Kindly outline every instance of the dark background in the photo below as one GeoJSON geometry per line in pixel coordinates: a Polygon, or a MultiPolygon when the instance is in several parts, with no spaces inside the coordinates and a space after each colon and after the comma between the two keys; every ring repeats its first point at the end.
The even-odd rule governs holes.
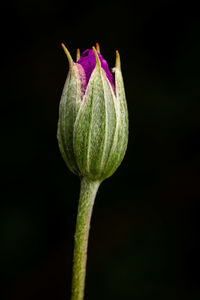
{"type": "Polygon", "coordinates": [[[100,42],[101,52],[111,67],[115,65],[115,49],[120,51],[129,111],[130,125],[129,145],[124,161],[115,174],[101,185],[95,205],[90,236],[85,300],[116,299],[150,299],[159,300],[200,299],[200,269],[199,214],[200,120],[199,116],[200,104],[200,25],[198,9],[193,2],[163,1],[89,1],[85,2],[50,0],[19,0],[1,4],[1,70],[3,74],[1,92],[1,185],[1,241],[0,268],[2,273],[1,290],[5,300],[57,300],[70,298],[73,239],[79,191],[79,179],[68,171],[59,153],[56,137],[59,101],[68,70],[68,62],[59,43],[64,42],[74,57],[78,46],[82,51],[100,42]]]}

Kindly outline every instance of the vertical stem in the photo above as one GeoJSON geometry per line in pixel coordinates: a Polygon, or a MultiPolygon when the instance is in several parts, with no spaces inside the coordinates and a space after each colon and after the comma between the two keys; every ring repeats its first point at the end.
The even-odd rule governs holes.
{"type": "Polygon", "coordinates": [[[74,252],[73,265],[72,288],[72,293],[71,300],[83,300],[84,295],[84,291],[86,270],[87,252],[88,240],[92,210],[96,194],[100,184],[100,182],[96,181],[91,181],[85,178],[81,178],[81,183],[80,197],[79,201],[78,210],[76,225],[75,239],[74,252]]]}

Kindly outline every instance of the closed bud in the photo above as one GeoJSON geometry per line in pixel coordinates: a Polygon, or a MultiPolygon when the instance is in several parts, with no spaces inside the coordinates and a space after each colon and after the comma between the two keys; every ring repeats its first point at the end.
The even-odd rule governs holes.
{"type": "Polygon", "coordinates": [[[109,69],[108,65],[99,52],[99,46],[97,43],[97,51],[94,47],[90,50],[86,50],[81,56],[77,50],[77,63],[73,61],[68,51],[62,43],[62,45],[69,61],[69,71],[60,102],[58,128],[58,134],[57,134],[59,146],[62,156],[70,170],[76,174],[95,181],[102,181],[112,175],[120,164],[124,156],[127,147],[128,137],[128,115],[124,87],[120,64],[120,59],[118,51],[116,51],[116,64],[114,70],[114,78],[109,69]]]}

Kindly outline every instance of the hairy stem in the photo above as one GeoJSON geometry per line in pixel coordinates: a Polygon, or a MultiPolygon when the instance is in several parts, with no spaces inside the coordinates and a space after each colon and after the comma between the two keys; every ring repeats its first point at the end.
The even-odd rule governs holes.
{"type": "Polygon", "coordinates": [[[73,265],[72,288],[72,293],[71,300],[83,300],[84,294],[85,279],[86,271],[87,251],[89,231],[90,227],[90,223],[92,212],[94,202],[96,194],[100,184],[100,182],[95,181],[91,181],[85,178],[81,178],[81,183],[80,197],[79,201],[78,210],[76,225],[75,239],[74,252],[73,265]]]}

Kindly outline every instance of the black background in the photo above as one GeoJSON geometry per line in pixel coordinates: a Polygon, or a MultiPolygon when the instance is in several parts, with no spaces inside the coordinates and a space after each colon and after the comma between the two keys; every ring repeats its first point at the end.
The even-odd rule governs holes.
{"type": "Polygon", "coordinates": [[[50,0],[19,0],[14,2],[10,1],[1,5],[1,70],[3,74],[1,92],[1,191],[1,243],[0,268],[3,276],[2,285],[3,299],[57,300],[70,298],[73,239],[79,191],[79,179],[68,171],[59,153],[56,137],[59,101],[68,70],[67,60],[59,43],[64,42],[75,59],[76,47],[83,51],[99,41],[102,54],[110,66],[114,66],[116,48],[120,52],[129,110],[130,126],[129,145],[124,161],[115,174],[101,185],[95,204],[90,235],[85,299],[137,299],[171,300],[186,299],[200,299],[199,210],[200,120],[199,116],[200,104],[199,70],[200,66],[200,24],[198,10],[191,1],[187,3],[175,1],[89,1],[85,2],[50,0]]]}

